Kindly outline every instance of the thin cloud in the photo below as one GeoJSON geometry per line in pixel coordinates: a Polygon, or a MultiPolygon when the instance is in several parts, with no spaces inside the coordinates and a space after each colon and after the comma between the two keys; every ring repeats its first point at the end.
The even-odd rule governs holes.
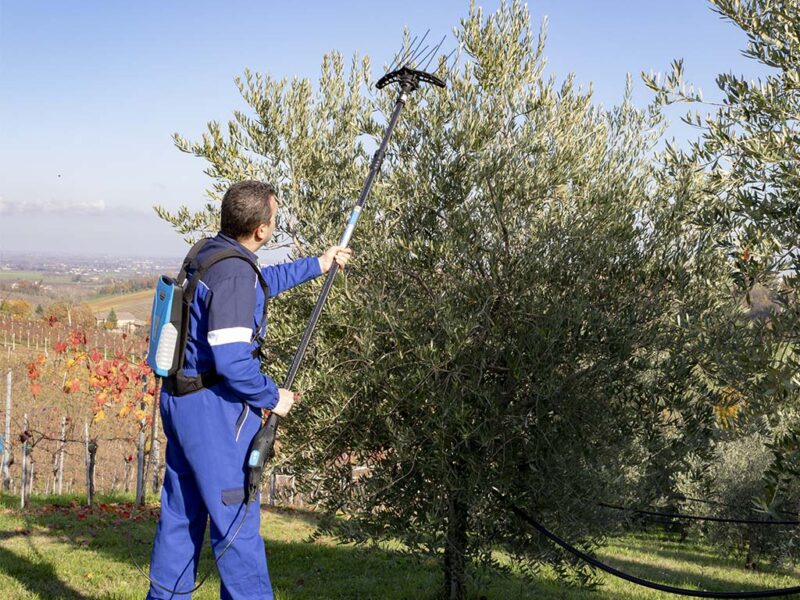
{"type": "Polygon", "coordinates": [[[0,197],[0,215],[52,214],[74,216],[106,216],[110,217],[135,216],[148,216],[152,214],[152,210],[144,210],[138,207],[116,206],[107,206],[104,200],[88,201],[77,201],[35,200],[13,201],[0,197]]]}
{"type": "Polygon", "coordinates": [[[61,202],[53,200],[33,200],[13,201],[0,197],[0,214],[12,215],[49,213],[50,214],[78,214],[82,215],[101,214],[107,210],[104,201],[66,202],[61,202]]]}

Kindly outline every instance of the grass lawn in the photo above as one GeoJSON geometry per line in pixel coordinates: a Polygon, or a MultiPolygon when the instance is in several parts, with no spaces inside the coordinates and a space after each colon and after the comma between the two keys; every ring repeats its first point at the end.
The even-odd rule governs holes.
{"type": "MultiPolygon", "coordinates": [[[[127,552],[146,568],[159,507],[151,505],[138,520],[130,520],[128,498],[99,496],[97,506],[91,510],[82,507],[80,497],[34,498],[24,514],[17,510],[18,498],[0,495],[0,597],[4,600],[40,600],[72,599],[143,600],[149,585],[135,569],[127,552]]],[[[339,545],[332,540],[305,541],[314,528],[314,515],[302,512],[263,509],[262,527],[276,599],[289,600],[334,599],[436,599],[441,580],[438,562],[431,560],[418,561],[387,549],[365,549],[339,545]]],[[[612,540],[600,555],[612,564],[637,575],[675,585],[718,590],[751,590],[800,584],[800,572],[753,572],[740,569],[737,563],[700,544],[679,544],[674,537],[653,535],[632,535],[612,540]]],[[[563,599],[596,600],[661,599],[671,596],[638,588],[624,582],[609,579],[597,591],[567,588],[545,573],[533,581],[514,575],[485,575],[471,583],[471,599],[563,599]]],[[[193,598],[208,600],[218,598],[218,579],[215,572],[193,598]]],[[[201,559],[200,575],[213,563],[207,546],[201,559]]]]}

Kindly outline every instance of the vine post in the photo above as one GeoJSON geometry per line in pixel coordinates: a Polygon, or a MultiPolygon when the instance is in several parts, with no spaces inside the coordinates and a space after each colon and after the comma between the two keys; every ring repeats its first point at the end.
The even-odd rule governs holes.
{"type": "Polygon", "coordinates": [[[152,490],[154,494],[158,491],[159,479],[158,469],[160,456],[158,434],[158,415],[159,381],[157,377],[155,386],[152,404],[152,411],[150,441],[150,454],[149,467],[152,478],[152,490]]]}
{"type": "Polygon", "coordinates": [[[12,371],[9,369],[6,376],[6,402],[5,425],[5,440],[2,463],[3,491],[9,491],[10,487],[10,458],[11,454],[10,445],[10,435],[12,396],[11,388],[12,384],[12,371]]]}
{"type": "Polygon", "coordinates": [[[23,419],[24,425],[24,430],[20,438],[22,445],[22,460],[21,469],[20,492],[20,508],[25,509],[26,480],[27,460],[27,452],[28,446],[27,442],[28,420],[28,416],[26,412],[23,419]]]}
{"type": "Polygon", "coordinates": [[[84,446],[85,453],[84,457],[85,463],[85,472],[87,496],[87,505],[91,506],[90,485],[91,487],[90,478],[90,469],[89,446],[89,440],[88,421],[84,420],[84,446]]]}
{"type": "Polygon", "coordinates": [[[63,491],[63,473],[64,457],[66,442],[66,416],[62,417],[61,430],[61,445],[59,449],[58,478],[58,494],[61,495],[63,491]]]}
{"type": "MultiPolygon", "coordinates": [[[[139,432],[137,440],[137,468],[136,491],[136,505],[143,506],[145,501],[145,478],[144,467],[146,434],[145,436],[146,420],[143,410],[147,407],[143,398],[140,402],[141,417],[139,421],[139,432]]],[[[144,387],[145,394],[147,390],[147,378],[143,374],[141,379],[144,387]]]]}
{"type": "Polygon", "coordinates": [[[95,474],[96,456],[98,446],[95,439],[91,439],[88,444],[89,461],[88,468],[88,485],[87,489],[88,505],[92,507],[95,489],[94,478],[95,474]]]}

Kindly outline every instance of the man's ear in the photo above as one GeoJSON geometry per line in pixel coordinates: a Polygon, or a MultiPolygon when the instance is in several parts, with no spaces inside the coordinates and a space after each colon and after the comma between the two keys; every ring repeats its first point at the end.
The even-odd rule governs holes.
{"type": "Polygon", "coordinates": [[[269,225],[261,223],[256,229],[253,234],[253,236],[256,242],[260,243],[265,240],[266,236],[266,229],[269,225]]]}

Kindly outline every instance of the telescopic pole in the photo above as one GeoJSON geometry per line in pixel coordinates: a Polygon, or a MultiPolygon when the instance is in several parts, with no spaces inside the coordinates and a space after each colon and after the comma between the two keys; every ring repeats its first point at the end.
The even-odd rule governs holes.
{"type": "MultiPolygon", "coordinates": [[[[410,92],[415,88],[417,82],[409,79],[401,81],[401,91],[395,103],[389,123],[379,147],[373,155],[368,175],[358,200],[351,213],[345,230],[339,242],[339,246],[346,247],[349,243],[356,225],[384,159],[388,143],[410,92]]],[[[269,416],[266,422],[253,438],[248,460],[248,478],[247,501],[254,499],[260,487],[260,482],[264,463],[274,455],[274,445],[280,417],[273,412],[269,416]]],[[[333,261],[323,287],[304,332],[298,349],[295,354],[282,387],[290,390],[304,356],[325,302],[338,271],[338,265],[333,261]]]]}

